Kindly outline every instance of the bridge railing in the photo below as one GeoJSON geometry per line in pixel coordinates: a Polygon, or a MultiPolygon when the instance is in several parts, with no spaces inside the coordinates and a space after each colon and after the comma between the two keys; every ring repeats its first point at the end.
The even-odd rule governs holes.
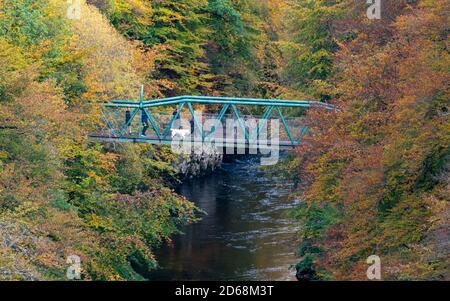
{"type": "MultiPolygon", "coordinates": [[[[103,112],[104,116],[104,122],[102,127],[95,134],[99,136],[114,138],[126,137],[127,138],[138,138],[142,136],[143,127],[140,116],[133,118],[127,127],[126,122],[127,108],[117,110],[113,110],[109,113],[103,112]]],[[[219,115],[215,114],[198,112],[196,116],[205,137],[216,140],[221,137],[225,138],[232,138],[236,139],[244,136],[239,124],[239,121],[234,114],[227,114],[219,121],[219,115]],[[230,137],[230,130],[227,130],[227,123],[229,127],[233,127],[234,136],[230,137]],[[215,129],[212,128],[216,125],[215,129]]],[[[187,112],[183,112],[177,122],[171,123],[173,115],[167,112],[151,112],[155,124],[160,134],[159,138],[154,129],[150,124],[146,133],[148,137],[156,139],[167,140],[171,139],[171,129],[189,129],[194,125],[194,131],[197,135],[199,131],[192,122],[193,120],[192,115],[187,112]]],[[[240,115],[242,121],[245,125],[247,131],[250,137],[254,137],[258,129],[265,121],[259,115],[240,115]]],[[[306,126],[304,118],[288,117],[285,120],[292,136],[299,137],[306,126]]],[[[273,139],[274,129],[274,121],[267,117],[267,125],[260,130],[259,136],[265,135],[268,140],[273,139]]],[[[277,118],[273,118],[278,122],[279,131],[278,132],[280,140],[286,141],[290,140],[288,133],[284,130],[283,125],[277,118]]]]}
{"type": "Polygon", "coordinates": [[[335,108],[331,105],[326,103],[316,101],[300,100],[269,99],[247,98],[216,97],[206,96],[178,96],[176,97],[166,98],[155,100],[143,100],[139,102],[128,100],[111,100],[109,104],[105,104],[106,107],[116,107],[139,108],[146,108],[166,106],[173,105],[177,105],[181,103],[202,104],[210,105],[215,104],[243,105],[252,106],[258,106],[297,107],[307,108],[316,107],[321,107],[331,111],[335,108]]]}

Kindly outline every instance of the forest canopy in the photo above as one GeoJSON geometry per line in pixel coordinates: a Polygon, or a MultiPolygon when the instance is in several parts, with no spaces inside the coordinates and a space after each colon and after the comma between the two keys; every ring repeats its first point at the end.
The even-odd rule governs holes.
{"type": "Polygon", "coordinates": [[[0,280],[46,280],[65,279],[67,256],[78,253],[84,262],[82,276],[84,280],[142,280],[159,264],[153,250],[188,223],[196,222],[201,214],[196,206],[172,190],[178,180],[174,163],[178,159],[168,148],[148,145],[112,145],[92,142],[87,137],[102,119],[96,102],[115,98],[136,99],[142,84],[148,99],[187,94],[318,100],[333,104],[340,109],[328,112],[312,110],[305,115],[311,130],[283,168],[299,184],[294,194],[302,200],[293,213],[300,226],[297,271],[298,279],[366,280],[366,258],[374,254],[380,256],[385,267],[383,280],[448,279],[449,143],[450,139],[449,100],[448,0],[382,0],[380,19],[368,19],[366,1],[336,0],[81,0],[80,18],[70,18],[68,11],[71,4],[61,0],[0,0],[0,280]]]}

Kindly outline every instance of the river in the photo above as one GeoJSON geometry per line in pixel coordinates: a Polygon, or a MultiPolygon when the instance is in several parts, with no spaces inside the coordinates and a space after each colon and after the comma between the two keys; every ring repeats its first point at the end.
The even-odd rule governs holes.
{"type": "Polygon", "coordinates": [[[161,269],[151,273],[151,280],[295,280],[295,272],[289,267],[296,263],[295,251],[297,247],[296,236],[296,223],[287,214],[294,204],[289,196],[294,185],[283,178],[261,170],[258,158],[252,157],[223,164],[221,169],[206,177],[191,180],[183,183],[177,191],[208,213],[199,223],[187,226],[182,230],[184,234],[175,236],[172,242],[155,251],[161,269]]]}

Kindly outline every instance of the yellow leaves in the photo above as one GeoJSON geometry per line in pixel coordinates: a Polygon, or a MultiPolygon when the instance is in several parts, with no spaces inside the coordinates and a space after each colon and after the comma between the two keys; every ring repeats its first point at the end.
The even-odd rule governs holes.
{"type": "Polygon", "coordinates": [[[146,49],[141,43],[135,42],[133,51],[131,52],[133,65],[135,67],[136,73],[140,75],[143,78],[147,76],[153,72],[155,67],[155,59],[158,54],[158,52],[161,47],[154,47],[150,49],[146,49]]]}
{"type": "Polygon", "coordinates": [[[93,214],[88,214],[85,218],[88,223],[89,226],[93,228],[98,230],[98,229],[106,231],[111,230],[113,229],[111,220],[108,218],[96,215],[97,214],[91,213],[93,214]]]}
{"type": "Polygon", "coordinates": [[[109,152],[109,153],[104,154],[99,157],[99,167],[106,171],[107,173],[111,173],[115,171],[116,169],[116,162],[119,158],[119,154],[109,152]]]}
{"type": "Polygon", "coordinates": [[[100,185],[105,183],[104,179],[100,176],[95,173],[96,172],[92,171],[93,170],[87,172],[88,177],[89,177],[94,180],[97,184],[101,184],[100,185]]]}
{"type": "Polygon", "coordinates": [[[3,160],[7,159],[8,157],[8,153],[4,151],[0,151],[0,161],[3,160]]]}
{"type": "Polygon", "coordinates": [[[143,59],[147,59],[142,52],[140,53],[132,46],[118,33],[112,28],[108,21],[95,7],[86,4],[82,4],[83,12],[83,17],[77,22],[72,24],[75,33],[77,37],[77,48],[85,52],[84,62],[85,61],[84,67],[86,76],[85,80],[89,91],[83,96],[94,101],[103,99],[120,98],[129,98],[135,95],[138,95],[139,87],[144,81],[143,75],[136,70],[134,66],[136,66],[135,59],[140,56],[143,59]]]}
{"type": "Polygon", "coordinates": [[[0,62],[2,66],[1,72],[4,74],[7,72],[13,72],[25,68],[29,63],[26,59],[23,53],[22,49],[9,43],[9,41],[4,37],[0,37],[0,62]]]}
{"type": "Polygon", "coordinates": [[[124,11],[130,13],[137,18],[139,23],[143,25],[151,25],[152,21],[151,17],[153,13],[150,1],[134,0],[115,0],[114,2],[115,10],[120,12],[124,11]]]}
{"type": "Polygon", "coordinates": [[[19,218],[27,216],[35,213],[39,210],[41,206],[33,201],[34,200],[30,200],[24,202],[17,207],[15,208],[14,212],[11,213],[11,217],[15,218],[19,218]]]}
{"type": "Polygon", "coordinates": [[[114,273],[108,276],[108,281],[119,281],[124,280],[118,273],[114,273]]]}
{"type": "Polygon", "coordinates": [[[0,36],[0,99],[9,99],[14,96],[20,94],[32,78],[33,77],[30,59],[27,58],[22,49],[9,43],[6,38],[0,36]]]}
{"type": "MultiPolygon", "coordinates": [[[[47,34],[44,29],[41,37],[27,41],[32,45],[24,49],[18,46],[22,41],[10,41],[0,36],[0,99],[4,101],[5,95],[15,102],[5,102],[0,107],[1,125],[18,127],[17,132],[2,131],[0,157],[0,204],[2,208],[10,208],[10,212],[3,211],[0,217],[0,242],[5,231],[2,222],[5,218],[13,218],[25,226],[29,225],[36,237],[29,246],[36,250],[25,262],[32,267],[36,264],[56,272],[59,277],[64,277],[65,257],[71,254],[80,255],[95,275],[104,279],[122,280],[122,276],[117,267],[112,267],[111,262],[122,261],[126,266],[128,255],[134,251],[131,245],[138,246],[149,259],[154,260],[149,245],[166,237],[175,231],[167,205],[177,210],[180,220],[184,209],[188,221],[193,219],[193,209],[186,200],[182,202],[172,199],[174,192],[159,196],[154,205],[150,192],[140,208],[134,212],[132,208],[117,203],[118,210],[108,204],[99,204],[108,198],[114,188],[112,183],[117,175],[119,155],[88,141],[85,134],[90,131],[99,115],[98,107],[80,105],[87,100],[109,99],[115,97],[132,97],[138,94],[139,84],[147,82],[146,92],[160,95],[160,88],[174,86],[169,80],[147,81],[155,67],[154,63],[164,46],[146,49],[139,43],[131,43],[114,30],[104,16],[94,7],[82,2],[82,18],[75,22],[67,22],[62,17],[51,23],[65,12],[56,8],[64,7],[65,1],[50,0],[51,5],[45,8],[42,20],[58,33],[47,34]],[[157,230],[141,227],[129,231],[129,240],[123,239],[123,232],[127,231],[131,224],[142,225],[148,222],[140,214],[150,217],[149,226],[154,219],[157,230]],[[119,246],[117,252],[101,245],[106,240],[117,243],[130,242],[119,246]],[[84,99],[70,99],[70,106],[65,103],[73,87],[75,98],[85,91],[85,83],[87,87],[84,99]],[[68,93],[65,80],[69,80],[70,89],[68,93]],[[65,26],[70,26],[74,34],[70,33],[65,26]],[[88,212],[85,219],[79,217],[88,212]],[[145,231],[149,237],[141,235],[145,231]]],[[[128,3],[131,14],[137,14],[143,24],[149,24],[151,13],[149,1],[128,0],[119,2],[128,3]]],[[[0,246],[0,261],[3,268],[3,256],[22,258],[16,251],[5,250],[0,246]]],[[[170,164],[158,162],[153,166],[158,172],[170,170],[170,164]]],[[[160,181],[143,177],[145,184],[151,187],[162,185],[160,181]]],[[[144,169],[142,161],[138,159],[135,164],[144,169]]],[[[166,158],[171,153],[163,153],[166,158]]]]}

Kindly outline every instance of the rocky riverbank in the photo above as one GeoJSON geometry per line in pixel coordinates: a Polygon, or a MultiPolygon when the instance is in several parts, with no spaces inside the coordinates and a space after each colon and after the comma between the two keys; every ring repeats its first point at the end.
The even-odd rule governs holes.
{"type": "Polygon", "coordinates": [[[223,159],[223,155],[216,147],[210,146],[212,147],[204,147],[200,150],[195,151],[188,155],[186,154],[180,156],[178,161],[174,165],[179,174],[182,178],[187,179],[203,176],[208,174],[212,172],[216,169],[221,166],[223,159]]]}

